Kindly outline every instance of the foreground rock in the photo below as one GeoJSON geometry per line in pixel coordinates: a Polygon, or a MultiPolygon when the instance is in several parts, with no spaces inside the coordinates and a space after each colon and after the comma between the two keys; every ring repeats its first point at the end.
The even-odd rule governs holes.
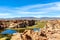
{"type": "Polygon", "coordinates": [[[22,34],[20,33],[16,33],[16,35],[13,34],[12,38],[10,39],[13,40],[60,40],[60,20],[50,20],[52,21],[48,21],[44,28],[41,29],[40,32],[35,32],[32,30],[25,30],[22,34]]]}
{"type": "Polygon", "coordinates": [[[34,32],[33,30],[25,30],[22,34],[20,33],[13,34],[12,38],[10,39],[13,40],[46,40],[46,37],[44,37],[40,36],[38,32],[34,32]]]}

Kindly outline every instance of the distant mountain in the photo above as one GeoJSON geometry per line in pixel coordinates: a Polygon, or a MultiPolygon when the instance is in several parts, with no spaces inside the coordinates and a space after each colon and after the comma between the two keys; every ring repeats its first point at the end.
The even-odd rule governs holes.
{"type": "Polygon", "coordinates": [[[54,19],[52,20],[59,19],[60,19],[60,17],[43,17],[39,18],[33,17],[17,17],[13,18],[0,18],[0,20],[49,20],[54,19]]]}
{"type": "Polygon", "coordinates": [[[41,17],[40,20],[51,20],[60,19],[60,17],[41,17]]]}
{"type": "Polygon", "coordinates": [[[14,17],[16,18],[11,18],[13,19],[24,20],[40,20],[40,18],[30,17],[14,17]]]}
{"type": "Polygon", "coordinates": [[[17,17],[13,18],[0,18],[0,20],[40,20],[40,18],[32,17],[17,17]]]}

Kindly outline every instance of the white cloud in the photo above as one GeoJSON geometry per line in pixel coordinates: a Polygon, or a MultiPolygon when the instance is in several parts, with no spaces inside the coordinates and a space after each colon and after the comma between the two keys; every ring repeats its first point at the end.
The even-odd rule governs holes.
{"type": "Polygon", "coordinates": [[[2,14],[1,12],[0,15],[1,16],[6,16],[11,14],[6,13],[2,14]]]}
{"type": "Polygon", "coordinates": [[[7,18],[11,15],[9,13],[0,13],[0,18],[7,18]]]}
{"type": "MultiPolygon", "coordinates": [[[[16,13],[21,14],[41,14],[39,15],[44,14],[42,15],[46,14],[50,14],[53,13],[53,14],[58,11],[60,11],[60,2],[54,2],[54,3],[42,4],[31,5],[18,8],[15,9],[17,9],[16,12],[16,13]]],[[[58,14],[59,14],[59,13],[58,12],[58,14]]]]}

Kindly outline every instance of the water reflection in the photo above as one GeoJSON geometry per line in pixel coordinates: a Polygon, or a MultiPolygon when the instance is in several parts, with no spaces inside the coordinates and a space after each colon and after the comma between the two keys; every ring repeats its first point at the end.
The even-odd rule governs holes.
{"type": "Polygon", "coordinates": [[[34,30],[33,28],[34,32],[39,32],[40,30],[40,28],[34,28],[34,30]]]}

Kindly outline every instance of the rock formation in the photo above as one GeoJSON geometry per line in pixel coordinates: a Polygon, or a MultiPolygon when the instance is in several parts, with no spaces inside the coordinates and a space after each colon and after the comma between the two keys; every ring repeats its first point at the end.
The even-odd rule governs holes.
{"type": "Polygon", "coordinates": [[[17,33],[14,37],[14,33],[13,36],[12,35],[11,40],[60,40],[60,20],[51,20],[49,21],[48,21],[44,28],[42,28],[39,32],[35,32],[32,30],[25,30],[22,34],[18,33],[20,34],[17,33]],[[19,37],[19,35],[20,35],[20,36],[19,37]]]}
{"type": "Polygon", "coordinates": [[[27,26],[31,26],[35,25],[35,20],[0,20],[0,29],[5,28],[22,28],[27,26]]]}
{"type": "Polygon", "coordinates": [[[48,38],[44,37],[37,32],[35,32],[32,30],[26,30],[21,34],[19,32],[19,35],[18,34],[17,32],[15,36],[13,33],[13,37],[12,35],[11,40],[46,40],[48,38]],[[22,36],[18,36],[20,35],[22,36]],[[21,39],[18,39],[19,38],[21,39]]]}

